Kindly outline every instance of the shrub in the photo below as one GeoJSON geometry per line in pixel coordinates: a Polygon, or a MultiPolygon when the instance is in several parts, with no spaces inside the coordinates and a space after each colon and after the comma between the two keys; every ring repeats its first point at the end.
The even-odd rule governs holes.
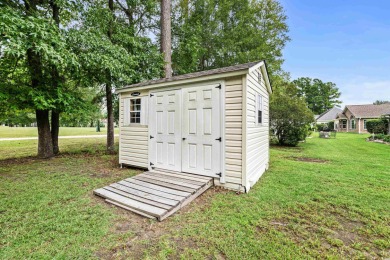
{"type": "Polygon", "coordinates": [[[319,124],[316,124],[316,129],[319,131],[329,131],[334,130],[334,123],[332,120],[331,122],[319,124]]]}
{"type": "Polygon", "coordinates": [[[378,119],[368,120],[366,124],[367,130],[369,133],[376,134],[387,134],[388,132],[388,120],[384,118],[380,118],[382,119],[378,119]]]}
{"type": "Polygon", "coordinates": [[[270,126],[274,135],[277,139],[280,145],[296,146],[299,141],[304,141],[309,132],[310,125],[314,120],[314,115],[307,107],[306,101],[296,96],[291,95],[291,91],[287,91],[283,92],[280,88],[271,96],[270,109],[270,116],[271,122],[270,126]]]}
{"type": "Polygon", "coordinates": [[[380,134],[375,134],[377,135],[370,136],[370,138],[368,139],[373,140],[381,140],[385,142],[389,142],[390,144],[390,135],[380,134]]]}
{"type": "Polygon", "coordinates": [[[322,131],[327,130],[327,124],[316,124],[316,127],[317,131],[322,131]]]}
{"type": "Polygon", "coordinates": [[[330,121],[332,122],[328,122],[327,125],[328,130],[334,130],[334,121],[330,121]]]}

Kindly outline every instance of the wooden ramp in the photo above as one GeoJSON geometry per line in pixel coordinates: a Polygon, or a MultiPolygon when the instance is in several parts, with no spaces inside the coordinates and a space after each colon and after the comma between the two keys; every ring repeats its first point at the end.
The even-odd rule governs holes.
{"type": "Polygon", "coordinates": [[[191,202],[193,200],[204,192],[213,185],[213,179],[210,177],[181,173],[160,171],[149,171],[118,182],[102,188],[94,190],[94,194],[104,198],[107,202],[150,218],[155,218],[160,221],[163,220],[191,202]]]}

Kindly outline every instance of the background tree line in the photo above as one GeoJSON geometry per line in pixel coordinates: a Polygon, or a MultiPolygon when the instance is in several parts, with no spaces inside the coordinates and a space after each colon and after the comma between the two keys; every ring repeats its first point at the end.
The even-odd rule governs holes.
{"type": "MultiPolygon", "coordinates": [[[[282,6],[277,0],[171,0],[86,0],[5,0],[0,3],[0,113],[3,117],[18,110],[27,113],[34,113],[38,128],[38,157],[51,157],[59,152],[58,135],[61,120],[84,117],[90,117],[92,122],[99,114],[98,110],[104,105],[108,118],[107,149],[111,153],[114,149],[114,135],[113,130],[115,99],[114,90],[125,85],[146,80],[221,67],[258,60],[266,59],[275,92],[275,100],[280,97],[289,98],[293,107],[298,102],[303,110],[311,101],[306,93],[310,88],[293,86],[287,74],[282,69],[283,60],[282,51],[289,39],[287,19],[282,6]],[[294,88],[293,94],[287,92],[294,88]]],[[[329,106],[329,102],[318,107],[310,106],[313,110],[318,111],[329,106]]],[[[277,101],[271,101],[271,111],[279,106],[277,101]]]]}

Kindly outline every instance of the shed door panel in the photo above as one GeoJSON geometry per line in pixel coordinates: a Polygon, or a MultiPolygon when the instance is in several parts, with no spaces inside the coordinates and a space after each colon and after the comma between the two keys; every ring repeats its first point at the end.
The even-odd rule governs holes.
{"type": "Polygon", "coordinates": [[[182,171],[191,173],[200,174],[216,177],[221,171],[221,141],[217,140],[221,137],[220,98],[220,89],[216,88],[216,85],[208,85],[208,86],[189,88],[183,88],[183,119],[182,136],[184,139],[182,145],[182,171]]]}
{"type": "Polygon", "coordinates": [[[176,171],[181,171],[181,112],[180,108],[181,104],[181,90],[171,90],[173,91],[168,91],[152,93],[151,99],[150,124],[150,160],[154,167],[176,171]]]}

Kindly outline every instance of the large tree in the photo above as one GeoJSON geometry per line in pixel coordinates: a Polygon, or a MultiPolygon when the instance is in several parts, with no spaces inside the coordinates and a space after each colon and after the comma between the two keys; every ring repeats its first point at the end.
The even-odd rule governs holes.
{"type": "Polygon", "coordinates": [[[9,0],[4,3],[0,15],[0,45],[2,49],[0,61],[0,75],[2,79],[0,83],[0,95],[3,99],[4,110],[11,111],[17,109],[21,110],[28,109],[35,110],[38,132],[38,156],[44,158],[51,157],[58,152],[58,119],[59,113],[75,104],[80,100],[73,85],[65,84],[65,80],[78,66],[76,58],[67,45],[64,30],[60,28],[60,21],[65,28],[77,7],[77,0],[70,4],[66,1],[36,0],[15,1],[9,0]],[[60,16],[67,18],[61,21],[60,16]],[[52,120],[48,119],[52,114],[52,120]]]}
{"type": "Polygon", "coordinates": [[[335,83],[331,82],[324,82],[319,79],[312,79],[308,77],[300,77],[292,82],[297,86],[298,90],[298,96],[303,97],[314,114],[320,114],[326,111],[335,106],[339,105],[341,102],[339,98],[341,94],[335,83]]]}
{"type": "Polygon", "coordinates": [[[281,5],[277,0],[238,0],[234,1],[218,0],[177,0],[173,7],[173,51],[172,56],[174,72],[178,74],[227,66],[265,59],[272,74],[276,74],[281,71],[282,57],[282,50],[289,39],[287,35],[288,29],[286,22],[287,18],[281,5]]]}
{"type": "Polygon", "coordinates": [[[107,142],[107,152],[113,152],[114,148],[114,106],[113,102],[116,98],[113,94],[114,89],[125,85],[160,76],[161,75],[162,59],[157,46],[151,42],[149,38],[145,36],[152,25],[143,26],[143,19],[147,19],[148,10],[153,14],[158,7],[153,5],[152,1],[146,1],[141,3],[137,1],[130,1],[96,0],[87,5],[87,7],[83,13],[82,26],[76,26],[70,30],[70,39],[74,48],[74,52],[77,53],[81,67],[79,78],[80,84],[86,86],[96,86],[104,89],[108,121],[107,142]]]}

